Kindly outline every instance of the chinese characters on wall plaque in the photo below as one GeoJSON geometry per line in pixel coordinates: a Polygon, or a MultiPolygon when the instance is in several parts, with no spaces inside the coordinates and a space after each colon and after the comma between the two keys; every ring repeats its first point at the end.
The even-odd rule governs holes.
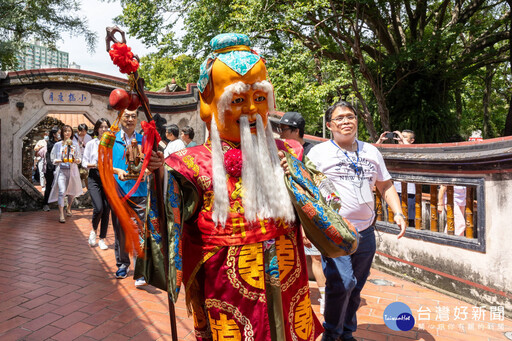
{"type": "Polygon", "coordinates": [[[88,91],[72,90],[55,90],[49,89],[44,91],[43,96],[43,100],[45,104],[54,105],[90,105],[91,101],[91,95],[88,91]]]}

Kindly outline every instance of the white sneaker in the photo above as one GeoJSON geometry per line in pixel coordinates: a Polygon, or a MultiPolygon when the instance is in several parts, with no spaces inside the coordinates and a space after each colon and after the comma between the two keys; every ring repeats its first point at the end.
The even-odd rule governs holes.
{"type": "Polygon", "coordinates": [[[48,205],[44,205],[43,207],[43,211],[47,211],[45,212],[50,211],[50,209],[48,205]]]}
{"type": "Polygon", "coordinates": [[[96,234],[94,230],[93,229],[90,233],[88,241],[89,245],[92,247],[96,245],[96,234]]]}
{"type": "Polygon", "coordinates": [[[148,285],[144,278],[145,277],[142,277],[136,280],[135,281],[135,286],[136,288],[140,288],[144,286],[147,286],[148,285]]]}
{"type": "Polygon", "coordinates": [[[109,249],[108,248],[107,244],[105,243],[104,239],[100,239],[98,243],[100,249],[105,250],[109,249]]]}

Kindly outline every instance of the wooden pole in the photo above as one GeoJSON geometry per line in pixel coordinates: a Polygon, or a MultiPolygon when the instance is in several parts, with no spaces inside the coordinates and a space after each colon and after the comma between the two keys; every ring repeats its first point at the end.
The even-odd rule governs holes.
{"type": "MultiPolygon", "coordinates": [[[[447,219],[447,234],[450,235],[454,235],[454,190],[453,186],[447,186],[447,191],[446,189],[447,197],[446,213],[447,219]]],[[[440,199],[443,200],[443,198],[440,199]]]]}
{"type": "Polygon", "coordinates": [[[437,207],[438,201],[438,194],[437,185],[431,185],[430,188],[430,218],[431,216],[430,223],[430,230],[433,232],[439,232],[438,225],[437,207]]]}
{"type": "Polygon", "coordinates": [[[422,188],[421,184],[415,184],[415,229],[421,229],[422,221],[422,188]]]}
{"type": "Polygon", "coordinates": [[[391,206],[387,205],[388,217],[388,222],[394,224],[394,213],[390,207],[391,206]]]}
{"type": "Polygon", "coordinates": [[[406,226],[409,227],[408,212],[408,202],[407,183],[405,182],[401,182],[401,201],[402,213],[404,214],[405,218],[406,226]]]}
{"type": "Polygon", "coordinates": [[[473,195],[474,191],[473,187],[467,186],[466,201],[466,206],[465,210],[466,216],[466,237],[469,238],[475,238],[474,229],[474,223],[473,219],[474,215],[474,204],[473,195]]]}
{"type": "Polygon", "coordinates": [[[377,221],[382,221],[383,217],[383,212],[382,201],[380,192],[379,192],[376,188],[375,193],[376,210],[377,218],[376,216],[377,221]]]}

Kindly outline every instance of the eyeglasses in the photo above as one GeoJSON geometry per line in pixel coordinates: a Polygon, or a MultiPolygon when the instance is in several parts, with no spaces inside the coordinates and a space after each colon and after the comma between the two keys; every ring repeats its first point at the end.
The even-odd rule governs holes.
{"type": "Polygon", "coordinates": [[[349,115],[347,116],[339,116],[335,118],[331,119],[331,121],[335,121],[337,123],[341,123],[346,120],[350,122],[356,120],[357,117],[354,115],[349,115]]]}
{"type": "Polygon", "coordinates": [[[292,130],[292,128],[288,127],[281,128],[279,125],[277,128],[277,132],[280,133],[281,133],[288,130],[292,130]]]}

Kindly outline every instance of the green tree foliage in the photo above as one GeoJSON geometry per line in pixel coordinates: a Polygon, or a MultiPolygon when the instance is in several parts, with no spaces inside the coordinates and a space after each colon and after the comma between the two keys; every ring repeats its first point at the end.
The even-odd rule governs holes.
{"type": "Polygon", "coordinates": [[[339,71],[344,67],[333,61],[324,60],[325,64],[319,64],[324,62],[298,42],[296,42],[275,56],[269,59],[267,64],[269,76],[275,88],[277,108],[282,111],[300,111],[306,121],[306,132],[321,136],[323,123],[323,113],[327,104],[334,99],[338,99],[343,95],[343,91],[350,87],[339,71]]]}
{"type": "Polygon", "coordinates": [[[462,99],[462,115],[460,115],[460,134],[465,141],[470,136],[472,131],[478,129],[484,132],[484,138],[491,138],[501,136],[504,128],[508,107],[508,101],[512,95],[512,79],[507,63],[499,65],[497,69],[493,70],[492,86],[490,90],[488,107],[489,115],[488,125],[486,129],[485,128],[483,100],[485,95],[485,88],[481,85],[485,83],[486,69],[481,69],[466,77],[462,81],[462,86],[465,90],[462,99]]]}
{"type": "Polygon", "coordinates": [[[174,80],[178,86],[185,89],[188,83],[195,83],[197,80],[199,67],[201,62],[200,60],[183,54],[176,58],[166,57],[157,52],[148,55],[141,58],[141,66],[139,70],[139,75],[145,79],[145,86],[151,91],[156,91],[163,88],[174,80]]]}
{"type": "Polygon", "coordinates": [[[80,15],[80,8],[79,1],[73,0],[32,0],[28,1],[6,0],[0,0],[0,11],[1,15],[0,26],[0,69],[5,70],[16,67],[17,63],[15,53],[24,47],[30,40],[35,39],[52,48],[55,48],[55,43],[60,40],[63,32],[68,31],[72,36],[83,35],[86,39],[89,49],[93,50],[97,36],[89,30],[86,22],[80,15]]]}
{"type": "MultiPolygon", "coordinates": [[[[260,1],[252,0],[199,0],[147,1],[123,0],[123,4],[134,14],[146,6],[151,6],[151,16],[144,15],[136,24],[126,18],[127,11],[120,20],[129,27],[130,33],[159,44],[165,49],[190,53],[202,57],[207,50],[207,42],[218,33],[233,31],[248,33],[268,58],[273,81],[278,93],[280,109],[306,111],[309,117],[316,119],[326,106],[338,99],[356,98],[360,109],[360,117],[373,141],[381,130],[414,129],[417,142],[443,142],[457,134],[465,133],[476,116],[482,119],[483,95],[487,79],[477,76],[490,68],[502,73],[510,67],[510,6],[503,0],[423,0],[419,1],[333,0],[260,1]],[[178,39],[172,33],[177,20],[182,20],[185,34],[178,39]],[[166,10],[177,9],[169,18],[166,10]],[[303,47],[302,53],[296,46],[297,42],[303,47]],[[475,97],[471,90],[482,94],[475,97]],[[302,67],[292,67],[291,63],[296,63],[302,67]],[[152,29],[150,25],[157,25],[159,29],[152,29]],[[303,55],[294,55],[294,50],[303,55]]],[[[487,97],[492,113],[488,125],[496,127],[489,130],[489,137],[502,131],[508,104],[500,94],[507,91],[501,88],[487,97]]],[[[506,85],[501,75],[496,74],[491,81],[492,88],[506,85]]],[[[318,132],[316,123],[309,126],[311,132],[318,132]]]]}

